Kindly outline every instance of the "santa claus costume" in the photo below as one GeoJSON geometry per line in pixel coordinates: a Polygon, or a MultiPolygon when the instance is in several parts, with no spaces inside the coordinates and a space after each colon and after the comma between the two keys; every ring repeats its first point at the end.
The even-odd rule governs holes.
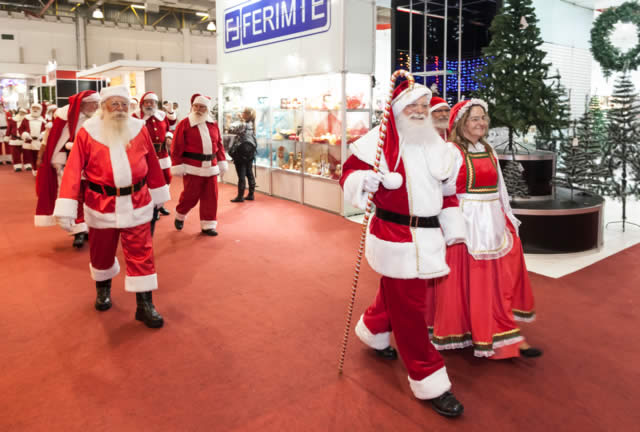
{"type": "Polygon", "coordinates": [[[200,201],[200,222],[202,233],[211,236],[217,236],[217,227],[218,175],[229,169],[218,127],[209,114],[211,101],[209,97],[195,94],[191,97],[192,112],[177,125],[173,140],[172,157],[173,164],[171,171],[173,175],[182,176],[184,188],[176,208],[176,216],[175,223],[176,229],[181,230],[188,212],[200,201]]]}
{"type": "MultiPolygon", "coordinates": [[[[438,350],[461,348],[473,346],[475,356],[497,359],[515,357],[521,354],[532,357],[540,355],[541,351],[534,348],[518,349],[524,340],[515,321],[532,321],[534,317],[534,302],[518,232],[519,221],[515,218],[509,203],[509,197],[495,152],[481,139],[474,142],[458,133],[467,122],[473,107],[482,107],[477,112],[487,114],[487,103],[478,99],[472,99],[455,104],[451,114],[449,134],[457,149],[454,175],[446,182],[444,193],[457,200],[464,217],[466,233],[464,243],[449,246],[447,250],[447,263],[452,270],[447,276],[435,281],[435,317],[426,316],[428,324],[433,323],[432,341],[438,350]]],[[[474,114],[473,122],[484,121],[482,115],[474,114]]]]}
{"type": "MultiPolygon", "coordinates": [[[[435,117],[433,113],[442,110],[448,111],[450,109],[449,105],[446,100],[442,98],[437,96],[433,96],[430,102],[430,114],[435,117]]],[[[448,121],[443,123],[442,127],[435,123],[438,121],[434,118],[434,125],[438,131],[441,137],[446,141],[447,139],[447,135],[448,121]]]]}
{"type": "Polygon", "coordinates": [[[26,115],[18,127],[18,132],[22,140],[23,156],[24,163],[27,170],[32,169],[33,176],[36,176],[37,170],[37,156],[41,146],[42,138],[46,128],[46,122],[42,114],[42,104],[34,103],[31,107],[31,112],[26,115]]]}
{"type": "MultiPolygon", "coordinates": [[[[355,331],[360,340],[384,357],[394,358],[398,355],[390,345],[390,335],[394,333],[399,353],[407,368],[410,386],[416,398],[430,401],[438,413],[453,417],[461,415],[463,408],[450,391],[451,385],[443,360],[428,339],[428,331],[424,323],[427,281],[450,273],[445,261],[445,241],[438,219],[442,206],[442,181],[453,174],[454,152],[429,123],[428,104],[432,94],[427,87],[417,84],[412,89],[406,80],[394,92],[379,173],[373,171],[379,129],[375,128],[349,148],[353,154],[345,163],[340,181],[347,198],[354,206],[365,209],[368,192],[375,192],[374,201],[376,211],[369,224],[366,237],[366,257],[371,267],[382,276],[376,299],[359,319],[355,331]]],[[[446,211],[451,223],[455,219],[456,208],[452,207],[446,211]]],[[[461,216],[458,211],[458,225],[462,225],[461,216]]]]}
{"type": "MultiPolygon", "coordinates": [[[[59,186],[61,182],[67,159],[77,133],[89,116],[82,111],[83,103],[99,103],[99,94],[92,90],[87,90],[71,96],[69,100],[69,104],[62,108],[56,110],[51,125],[45,134],[46,140],[41,162],[36,179],[37,206],[34,221],[35,226],[40,227],[52,226],[56,224],[53,214],[59,186]]],[[[78,214],[69,234],[74,236],[73,246],[80,249],[88,238],[88,228],[84,220],[83,203],[86,182],[82,180],[80,192],[78,196],[78,214]]]]}
{"type": "Polygon", "coordinates": [[[153,305],[151,292],[159,287],[154,262],[150,224],[154,206],[159,206],[170,199],[169,189],[165,181],[149,135],[143,121],[131,117],[128,113],[129,101],[128,88],[124,86],[104,87],[100,93],[102,113],[87,120],[77,134],[64,171],[59,197],[56,202],[54,214],[62,228],[69,229],[77,215],[78,200],[83,172],[87,180],[87,187],[85,191],[84,210],[86,221],[89,227],[90,265],[91,274],[96,283],[97,296],[95,306],[99,310],[108,310],[112,304],[110,296],[111,280],[120,270],[116,250],[120,239],[126,262],[125,290],[136,293],[137,307],[135,317],[150,327],[161,327],[164,321],[153,305]]]}
{"type": "Polygon", "coordinates": [[[9,122],[7,133],[10,137],[9,144],[11,148],[13,167],[15,172],[19,172],[23,170],[31,169],[31,164],[27,166],[27,162],[24,158],[23,146],[23,142],[20,136],[19,127],[28,112],[25,108],[20,108],[15,116],[12,116],[9,122]]]}
{"type": "MultiPolygon", "coordinates": [[[[171,159],[169,156],[173,134],[169,129],[176,121],[175,113],[168,113],[157,108],[158,100],[158,96],[153,92],[146,92],[141,98],[139,108],[139,112],[134,115],[144,121],[150,135],[168,186],[171,181],[171,159]],[[145,105],[146,100],[156,102],[152,104],[145,105]]],[[[169,211],[162,207],[158,211],[163,215],[170,215],[169,211]]]]}
{"type": "Polygon", "coordinates": [[[8,128],[11,115],[9,111],[5,111],[4,106],[0,103],[0,165],[3,164],[11,165],[11,149],[9,145],[10,136],[7,133],[8,128]]]}

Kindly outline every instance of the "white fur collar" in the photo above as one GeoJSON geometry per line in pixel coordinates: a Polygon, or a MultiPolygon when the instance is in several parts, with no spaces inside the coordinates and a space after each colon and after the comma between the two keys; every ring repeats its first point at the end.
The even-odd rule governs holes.
{"type": "Polygon", "coordinates": [[[213,119],[208,115],[204,119],[200,120],[196,119],[194,113],[190,113],[188,117],[190,126],[193,127],[198,125],[198,124],[206,122],[213,123],[213,119]]]}
{"type": "MultiPolygon", "coordinates": [[[[376,158],[377,146],[380,133],[379,130],[380,126],[376,126],[366,134],[350,145],[350,150],[357,158],[366,163],[373,166],[376,158]]],[[[384,173],[390,172],[389,171],[384,154],[382,152],[379,169],[384,173]]]]}
{"type": "Polygon", "coordinates": [[[59,118],[67,122],[68,118],[69,105],[63,106],[65,107],[60,108],[55,111],[54,118],[59,118]]]}
{"type": "Polygon", "coordinates": [[[44,121],[44,120],[41,115],[36,116],[38,117],[31,115],[33,114],[28,114],[28,115],[24,117],[29,121],[36,121],[41,120],[39,121],[44,121]]]}
{"type": "MultiPolygon", "coordinates": [[[[83,127],[93,139],[103,144],[104,144],[103,123],[101,117],[96,115],[84,122],[83,127]]],[[[128,124],[127,124],[129,131],[128,141],[130,141],[138,135],[145,124],[145,121],[128,116],[128,124]]]]}
{"type": "MultiPolygon", "coordinates": [[[[153,115],[157,120],[162,121],[165,119],[166,115],[166,114],[164,111],[157,109],[153,115]]],[[[143,120],[146,121],[152,116],[145,114],[144,115],[143,120]]]]}

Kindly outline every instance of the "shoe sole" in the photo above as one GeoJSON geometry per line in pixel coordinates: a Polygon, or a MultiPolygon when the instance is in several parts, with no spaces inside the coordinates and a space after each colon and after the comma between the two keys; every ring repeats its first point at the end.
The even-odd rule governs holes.
{"type": "Polygon", "coordinates": [[[459,413],[452,413],[441,410],[435,406],[436,405],[431,404],[432,408],[439,414],[446,417],[453,418],[458,417],[462,415],[464,411],[464,407],[459,413]]]}
{"type": "Polygon", "coordinates": [[[140,316],[136,311],[135,319],[144,323],[147,327],[152,328],[159,328],[163,326],[164,322],[163,320],[152,322],[146,321],[143,316],[140,316]]]}
{"type": "Polygon", "coordinates": [[[108,310],[112,307],[112,303],[104,305],[95,303],[97,304],[94,304],[95,309],[99,311],[104,311],[108,310]]]}

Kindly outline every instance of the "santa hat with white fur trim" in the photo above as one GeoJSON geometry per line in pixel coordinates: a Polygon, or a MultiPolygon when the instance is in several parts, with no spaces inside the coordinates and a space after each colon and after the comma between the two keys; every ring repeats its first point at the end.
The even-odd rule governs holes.
{"type": "Polygon", "coordinates": [[[407,85],[403,85],[407,80],[396,87],[394,91],[392,103],[393,114],[397,116],[410,104],[413,103],[423,96],[427,95],[427,103],[431,101],[432,91],[425,86],[420,84],[416,84],[411,88],[407,85]]]}
{"type": "Polygon", "coordinates": [[[34,103],[31,105],[31,109],[37,109],[42,110],[42,105],[38,103],[34,103]]]}
{"type": "Polygon", "coordinates": [[[151,91],[150,91],[143,94],[140,100],[140,104],[141,104],[146,100],[155,100],[156,102],[160,102],[159,101],[158,95],[151,91]]]}
{"type": "Polygon", "coordinates": [[[449,108],[449,103],[448,105],[447,101],[442,98],[437,96],[433,96],[431,99],[430,104],[430,113],[431,113],[440,108],[446,107],[449,108]]]}
{"type": "Polygon", "coordinates": [[[451,133],[457,121],[460,120],[465,113],[474,106],[481,106],[488,114],[488,107],[487,103],[483,100],[474,98],[474,99],[467,100],[458,102],[451,110],[449,122],[449,126],[448,133],[451,133]]]}
{"type": "Polygon", "coordinates": [[[199,94],[193,94],[191,98],[191,105],[195,104],[199,104],[207,106],[208,109],[210,109],[211,99],[210,97],[201,95],[199,94]]]}
{"type": "Polygon", "coordinates": [[[130,98],[129,91],[127,87],[122,85],[115,86],[105,87],[101,90],[100,95],[100,101],[101,103],[112,97],[120,97],[125,98],[129,103],[130,98]]]}
{"type": "Polygon", "coordinates": [[[82,103],[87,102],[100,102],[100,95],[96,92],[94,92],[90,94],[81,99],[82,101],[82,103]]]}

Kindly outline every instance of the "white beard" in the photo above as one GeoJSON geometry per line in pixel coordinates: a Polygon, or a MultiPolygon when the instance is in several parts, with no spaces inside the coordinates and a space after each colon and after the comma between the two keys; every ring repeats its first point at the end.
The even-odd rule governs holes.
{"type": "Polygon", "coordinates": [[[197,125],[203,123],[207,120],[208,116],[208,113],[202,114],[196,111],[192,111],[189,115],[189,118],[191,125],[197,125]]]}
{"type": "MultiPolygon", "coordinates": [[[[436,129],[434,127],[432,119],[429,115],[420,120],[412,119],[402,113],[396,120],[401,149],[405,146],[417,146],[434,144],[442,140],[436,129]]],[[[415,115],[410,116],[414,117],[415,115]]]]}
{"type": "Polygon", "coordinates": [[[120,146],[127,148],[130,146],[130,139],[128,127],[128,121],[129,117],[126,113],[118,112],[112,113],[104,112],[102,116],[103,128],[104,144],[111,148],[111,147],[120,146]]]}
{"type": "Polygon", "coordinates": [[[143,110],[145,117],[146,118],[154,116],[156,112],[156,109],[151,107],[152,108],[143,108],[143,110]]]}

